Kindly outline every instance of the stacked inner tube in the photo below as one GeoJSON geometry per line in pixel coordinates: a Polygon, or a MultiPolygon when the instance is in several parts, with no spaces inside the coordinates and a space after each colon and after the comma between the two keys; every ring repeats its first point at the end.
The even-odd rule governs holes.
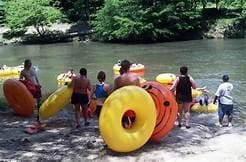
{"type": "Polygon", "coordinates": [[[177,114],[178,108],[174,96],[166,87],[159,83],[155,82],[144,82],[142,88],[134,86],[126,86],[119,89],[113,92],[106,100],[100,114],[99,121],[99,126],[100,132],[105,142],[108,146],[111,149],[118,152],[128,152],[133,151],[139,148],[145,144],[148,140],[155,141],[159,140],[168,134],[171,130],[174,124],[177,114]],[[122,120],[127,112],[129,113],[129,111],[133,112],[134,116],[134,120],[129,128],[124,127],[122,120]]]}
{"type": "Polygon", "coordinates": [[[164,137],[170,132],[173,127],[174,123],[175,122],[178,110],[177,104],[174,96],[166,87],[161,84],[157,82],[151,81],[143,83],[143,87],[151,96],[155,104],[155,106],[157,113],[156,123],[155,128],[150,139],[152,141],[157,141],[164,137]]]}
{"type": "Polygon", "coordinates": [[[136,150],[142,146],[148,141],[151,136],[156,124],[156,112],[155,105],[150,95],[142,88],[135,86],[125,86],[113,92],[106,100],[100,114],[99,120],[99,124],[100,132],[105,142],[108,146],[111,149],[118,152],[128,152],[136,150]],[[132,124],[130,128],[124,128],[122,124],[122,120],[125,113],[130,111],[134,112],[135,116],[135,120],[132,124]]]}

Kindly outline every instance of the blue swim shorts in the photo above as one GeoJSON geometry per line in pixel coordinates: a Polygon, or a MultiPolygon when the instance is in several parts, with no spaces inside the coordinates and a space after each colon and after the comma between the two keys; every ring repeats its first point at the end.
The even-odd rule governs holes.
{"type": "Polygon", "coordinates": [[[219,104],[219,108],[218,113],[220,119],[221,119],[225,116],[223,115],[228,115],[228,116],[232,114],[233,110],[233,105],[231,105],[219,104]]]}

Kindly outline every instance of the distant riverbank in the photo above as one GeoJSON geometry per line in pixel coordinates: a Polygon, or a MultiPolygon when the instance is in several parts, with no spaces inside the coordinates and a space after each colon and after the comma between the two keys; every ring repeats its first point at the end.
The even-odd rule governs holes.
{"type": "MultiPolygon", "coordinates": [[[[87,25],[81,24],[71,24],[65,23],[61,24],[54,24],[48,28],[47,26],[48,31],[45,36],[40,38],[37,33],[34,27],[28,27],[23,37],[16,36],[10,37],[11,33],[9,28],[5,27],[0,27],[0,45],[17,44],[43,44],[63,42],[82,41],[87,41],[93,39],[93,33],[96,32],[87,25]]],[[[218,19],[217,22],[210,26],[209,30],[203,32],[201,39],[228,39],[245,38],[246,34],[246,30],[243,25],[244,24],[240,24],[234,25],[234,19],[218,19]]]]}
{"type": "Polygon", "coordinates": [[[82,41],[87,41],[94,32],[94,31],[87,26],[88,25],[78,24],[72,24],[65,23],[61,24],[54,24],[51,26],[46,28],[47,32],[45,36],[43,36],[47,38],[39,38],[36,31],[34,27],[28,27],[26,31],[23,36],[8,36],[11,35],[10,29],[6,27],[1,27],[0,30],[0,44],[2,45],[15,44],[37,44],[56,43],[61,42],[82,41]]]}

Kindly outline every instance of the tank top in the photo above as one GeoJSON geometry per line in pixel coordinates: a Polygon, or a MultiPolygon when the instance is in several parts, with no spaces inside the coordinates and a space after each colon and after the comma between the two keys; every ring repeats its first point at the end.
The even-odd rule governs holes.
{"type": "Polygon", "coordinates": [[[192,92],[191,90],[192,84],[190,80],[189,76],[179,76],[179,81],[176,88],[176,98],[178,101],[185,102],[192,102],[192,92]]]}
{"type": "Polygon", "coordinates": [[[107,97],[107,93],[104,89],[104,83],[102,84],[97,84],[96,87],[95,94],[96,98],[106,98],[107,97]]]}

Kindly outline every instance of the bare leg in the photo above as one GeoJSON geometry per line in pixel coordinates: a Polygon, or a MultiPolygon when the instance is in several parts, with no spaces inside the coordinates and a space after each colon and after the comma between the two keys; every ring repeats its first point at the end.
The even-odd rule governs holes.
{"type": "Polygon", "coordinates": [[[80,104],[76,104],[75,107],[75,118],[77,125],[78,128],[80,125],[80,110],[81,112],[80,104]]]}
{"type": "Polygon", "coordinates": [[[37,98],[36,101],[37,99],[37,122],[40,123],[41,123],[39,117],[39,111],[41,104],[41,98],[37,98]]]}
{"type": "Polygon", "coordinates": [[[189,126],[191,116],[190,115],[190,109],[191,103],[184,103],[185,118],[185,122],[186,128],[190,128],[190,124],[189,126]]]}
{"type": "Polygon", "coordinates": [[[183,104],[178,104],[178,113],[177,117],[178,121],[178,126],[181,127],[182,119],[183,114],[182,116],[183,113],[183,104]]]}
{"type": "Polygon", "coordinates": [[[83,105],[82,107],[82,111],[84,118],[84,125],[87,126],[89,125],[89,122],[87,122],[87,116],[88,116],[87,112],[88,106],[87,105],[83,105]]]}

